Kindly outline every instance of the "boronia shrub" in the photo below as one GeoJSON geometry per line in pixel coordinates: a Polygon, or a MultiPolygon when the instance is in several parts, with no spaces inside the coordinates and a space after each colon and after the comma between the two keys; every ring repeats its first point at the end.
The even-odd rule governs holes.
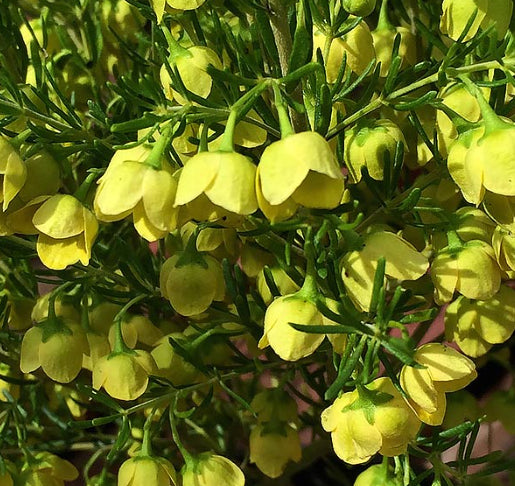
{"type": "Polygon", "coordinates": [[[515,289],[515,25],[512,0],[11,0],[0,5],[0,485],[176,486],[327,485],[385,486],[513,484],[513,453],[515,289]]]}

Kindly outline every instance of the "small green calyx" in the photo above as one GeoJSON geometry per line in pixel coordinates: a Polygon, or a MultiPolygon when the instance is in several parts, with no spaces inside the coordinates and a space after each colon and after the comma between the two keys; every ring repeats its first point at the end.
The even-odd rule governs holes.
{"type": "Polygon", "coordinates": [[[357,389],[359,397],[356,401],[346,406],[341,410],[342,412],[353,411],[362,411],[370,425],[374,425],[375,421],[375,408],[391,401],[394,397],[390,394],[375,390],[370,390],[363,386],[358,384],[357,389]]]}

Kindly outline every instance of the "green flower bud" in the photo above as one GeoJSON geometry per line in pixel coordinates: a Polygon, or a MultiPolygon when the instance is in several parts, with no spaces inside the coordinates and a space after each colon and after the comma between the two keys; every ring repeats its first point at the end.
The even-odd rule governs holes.
{"type": "Polygon", "coordinates": [[[121,466],[118,473],[118,486],[146,485],[147,486],[175,486],[177,483],[175,470],[172,464],[167,460],[162,458],[144,455],[139,455],[125,461],[121,466]]]}
{"type": "Polygon", "coordinates": [[[374,11],[376,4],[376,0],[342,0],[342,5],[344,9],[350,14],[357,16],[364,17],[370,15],[374,11]]]}
{"type": "Polygon", "coordinates": [[[350,129],[345,131],[345,146],[344,159],[349,171],[349,175],[351,183],[358,183],[361,179],[361,168],[366,167],[371,177],[376,180],[383,180],[383,173],[385,152],[389,152],[392,161],[395,152],[397,143],[402,142],[406,148],[406,142],[402,133],[398,126],[391,121],[386,119],[378,120],[363,120],[350,129]]]}

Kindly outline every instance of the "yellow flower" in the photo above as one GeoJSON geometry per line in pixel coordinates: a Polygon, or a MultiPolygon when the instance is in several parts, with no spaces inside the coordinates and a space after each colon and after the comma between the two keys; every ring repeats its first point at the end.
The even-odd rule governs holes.
{"type": "Polygon", "coordinates": [[[138,486],[142,485],[149,486],[175,486],[177,483],[175,470],[172,464],[167,460],[163,458],[143,455],[139,455],[125,461],[121,466],[118,473],[118,486],[138,486]]]}
{"type": "MultiPolygon", "coordinates": [[[[275,266],[270,267],[270,272],[275,283],[281,295],[285,295],[292,294],[298,291],[300,288],[288,275],[281,267],[275,266]]],[[[268,305],[274,300],[265,278],[264,269],[258,275],[256,281],[257,290],[263,299],[264,303],[268,305]]]]}
{"type": "Polygon", "coordinates": [[[2,202],[2,210],[6,211],[9,205],[22,188],[26,181],[27,175],[27,170],[25,165],[19,154],[5,136],[0,136],[0,180],[1,184],[0,189],[0,202],[2,202]]]}
{"type": "Polygon", "coordinates": [[[502,284],[498,293],[491,298],[483,301],[467,299],[461,296],[449,305],[445,312],[445,320],[446,338],[457,343],[461,350],[466,354],[473,357],[478,357],[487,353],[494,344],[502,343],[508,340],[515,330],[515,290],[502,284]]]}
{"type": "Polygon", "coordinates": [[[139,234],[148,241],[156,241],[177,227],[177,211],[173,206],[177,188],[177,184],[166,161],[160,171],[144,162],[150,152],[147,146],[137,149],[118,151],[112,159],[103,177],[99,180],[94,202],[95,212],[99,220],[108,222],[121,220],[132,213],[135,228],[139,234]]]}
{"type": "Polygon", "coordinates": [[[162,295],[169,300],[173,308],[180,314],[186,316],[191,316],[199,314],[207,310],[211,304],[213,300],[219,301],[223,300],[225,293],[225,284],[220,263],[211,256],[198,254],[193,259],[185,257],[185,252],[180,252],[168,259],[162,266],[160,277],[160,286],[162,295]]]}
{"type": "Polygon", "coordinates": [[[269,145],[262,154],[257,173],[262,195],[268,205],[277,206],[284,204],[302,205],[306,207],[332,209],[340,203],[344,189],[344,182],[342,174],[332,150],[329,144],[322,136],[315,132],[300,132],[286,137],[269,145]]]}
{"type": "Polygon", "coordinates": [[[498,263],[502,270],[507,271],[515,271],[515,232],[511,231],[500,226],[497,226],[493,234],[492,244],[496,257],[498,263]]]}
{"type": "Polygon", "coordinates": [[[497,224],[502,226],[505,229],[513,233],[515,232],[515,197],[509,197],[491,193],[487,193],[483,202],[483,205],[486,212],[497,224]]]}
{"type": "Polygon", "coordinates": [[[418,348],[414,356],[415,361],[424,367],[418,368],[405,365],[401,370],[400,379],[401,385],[408,397],[408,402],[421,421],[430,425],[441,425],[446,409],[446,400],[445,393],[459,390],[465,387],[476,378],[477,374],[474,363],[468,358],[451,348],[438,343],[429,343],[418,348]]]}
{"type": "Polygon", "coordinates": [[[366,167],[371,177],[376,180],[383,181],[384,173],[383,175],[385,152],[390,153],[390,160],[393,160],[397,143],[402,142],[406,148],[406,142],[400,128],[394,123],[388,119],[374,120],[364,120],[345,132],[345,143],[344,160],[349,171],[350,181],[355,184],[361,180],[361,168],[366,167]]]}
{"type": "Polygon", "coordinates": [[[182,486],[244,486],[245,482],[244,474],[238,466],[228,459],[222,456],[209,453],[204,453],[192,459],[192,463],[185,466],[182,471],[182,486]]]}
{"type": "Polygon", "coordinates": [[[8,307],[9,311],[7,321],[9,329],[18,331],[25,330],[31,326],[31,314],[35,304],[33,299],[15,295],[11,295],[8,291],[4,291],[8,298],[8,307]]]}
{"type": "Polygon", "coordinates": [[[342,5],[345,10],[350,14],[358,16],[363,17],[370,15],[374,11],[376,4],[376,0],[342,0],[342,5]]]}
{"type": "Polygon", "coordinates": [[[266,424],[258,424],[251,431],[249,440],[250,452],[250,462],[255,464],[265,475],[271,478],[276,478],[282,475],[289,461],[299,462],[302,454],[299,435],[297,430],[289,424],[283,424],[275,430],[270,430],[266,424]]]}
{"type": "MultiPolygon", "coordinates": [[[[151,322],[148,317],[141,315],[134,315],[126,314],[121,323],[122,327],[122,334],[125,342],[129,348],[134,348],[138,342],[140,342],[148,346],[152,346],[162,338],[163,334],[161,330],[151,322]]],[[[109,329],[109,342],[114,349],[116,329],[114,322],[109,329]]]]}
{"type": "Polygon", "coordinates": [[[201,152],[190,159],[182,169],[178,184],[175,206],[181,206],[193,202],[202,195],[206,195],[211,203],[233,213],[241,215],[247,215],[255,212],[258,207],[254,185],[256,168],[249,158],[234,152],[219,152],[201,152]]]}
{"type": "Polygon", "coordinates": [[[148,383],[148,378],[150,374],[155,374],[157,367],[152,357],[148,352],[141,350],[133,350],[129,352],[113,352],[108,355],[101,358],[95,363],[93,370],[93,387],[97,390],[103,387],[111,397],[121,400],[134,400],[143,394],[146,390],[148,383]]]}
{"type": "Polygon", "coordinates": [[[29,373],[41,367],[50,378],[60,383],[69,383],[77,376],[82,367],[83,357],[88,351],[88,345],[84,330],[80,325],[70,321],[65,321],[56,317],[48,319],[42,323],[29,329],[24,335],[21,347],[20,368],[23,373],[29,373]]]}
{"type": "Polygon", "coordinates": [[[312,301],[307,299],[302,291],[293,294],[277,298],[266,310],[264,322],[264,334],[257,345],[262,349],[269,345],[285,361],[295,361],[313,353],[324,340],[325,335],[308,333],[296,330],[290,324],[323,325],[323,316],[312,301]]]}
{"type": "Polygon", "coordinates": [[[259,423],[268,422],[274,420],[287,423],[298,421],[298,410],[297,403],[290,395],[280,388],[269,388],[258,393],[254,397],[251,403],[251,408],[256,414],[259,423]]]}
{"type": "MultiPolygon", "coordinates": [[[[38,152],[24,160],[24,164],[26,168],[26,179],[24,184],[17,196],[24,202],[28,203],[38,197],[47,195],[54,195],[58,190],[61,185],[61,181],[59,165],[55,159],[47,152],[43,150],[39,150],[38,152]]],[[[22,144],[22,149],[25,147],[22,144]]]]}
{"type": "MultiPolygon", "coordinates": [[[[324,57],[327,81],[330,83],[335,83],[344,58],[346,58],[346,67],[358,75],[362,74],[368,66],[375,58],[375,52],[372,35],[366,21],[360,21],[352,30],[343,36],[330,40],[330,47],[327,57],[325,50],[326,41],[329,41],[328,37],[321,32],[315,32],[313,42],[313,60],[316,61],[316,54],[318,48],[324,57]]],[[[353,23],[356,19],[356,17],[349,16],[348,22],[353,23]]]]}
{"type": "Polygon", "coordinates": [[[452,300],[452,296],[456,290],[467,298],[483,300],[491,298],[499,290],[501,279],[501,273],[496,261],[493,249],[485,242],[478,240],[473,240],[463,244],[461,248],[453,249],[445,248],[437,254],[431,265],[431,278],[435,287],[435,301],[439,304],[443,304],[452,300]]]}
{"type": "Polygon", "coordinates": [[[429,265],[427,258],[416,250],[411,244],[396,234],[386,231],[377,231],[365,236],[363,249],[359,251],[353,251],[346,254],[342,260],[342,278],[349,296],[360,309],[368,311],[372,295],[374,278],[377,266],[377,261],[382,257],[386,259],[385,275],[400,281],[419,279],[426,273],[429,265]]]}
{"type": "Polygon", "coordinates": [[[353,486],[402,486],[402,481],[395,477],[392,477],[387,467],[383,464],[377,464],[369,467],[358,475],[353,486]]]}
{"type": "Polygon", "coordinates": [[[21,477],[21,484],[25,486],[64,486],[64,481],[73,481],[77,478],[79,474],[76,468],[69,462],[55,455],[48,452],[40,452],[35,457],[36,461],[34,463],[26,464],[22,470],[21,477]]]}
{"type": "MultiPolygon", "coordinates": [[[[171,64],[175,66],[186,89],[196,95],[202,98],[207,98],[211,92],[212,86],[212,79],[207,71],[207,67],[211,65],[220,70],[222,69],[222,64],[218,56],[212,49],[202,46],[192,46],[187,49],[181,48],[179,53],[173,60],[171,64]]],[[[183,105],[187,103],[187,99],[182,96],[172,85],[172,80],[168,72],[166,65],[162,65],[160,72],[160,79],[166,95],[170,100],[175,99],[179,104],[183,105]]]]}
{"type": "Polygon", "coordinates": [[[420,422],[406,403],[389,378],[378,378],[371,383],[352,392],[344,393],[328,408],[323,411],[321,418],[323,427],[327,432],[331,432],[332,443],[336,454],[344,461],[350,464],[359,464],[367,461],[378,452],[385,456],[395,456],[406,452],[408,443],[415,438],[420,427],[420,422]]]}
{"type": "Polygon", "coordinates": [[[37,241],[36,248],[42,263],[49,268],[56,270],[61,270],[79,261],[87,266],[91,257],[91,249],[98,231],[98,224],[94,215],[77,199],[71,195],[57,194],[44,202],[35,213],[32,222],[40,234],[37,241]]]}
{"type": "Polygon", "coordinates": [[[402,66],[411,66],[415,64],[417,60],[416,53],[416,38],[407,27],[394,27],[390,25],[388,28],[379,27],[371,32],[372,34],[377,61],[381,63],[380,76],[385,77],[390,69],[392,58],[392,49],[395,38],[398,33],[400,36],[400,42],[398,54],[402,60],[402,66]]]}

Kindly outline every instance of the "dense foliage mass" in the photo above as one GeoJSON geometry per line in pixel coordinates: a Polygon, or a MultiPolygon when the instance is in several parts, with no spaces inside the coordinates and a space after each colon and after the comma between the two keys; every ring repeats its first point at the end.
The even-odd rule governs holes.
{"type": "Polygon", "coordinates": [[[14,0],[0,3],[0,385],[0,485],[60,486],[79,477],[78,484],[132,486],[231,486],[280,484],[408,486],[497,483],[492,474],[515,469],[509,452],[473,451],[483,423],[499,421],[508,432],[514,432],[515,388],[510,388],[515,324],[515,46],[512,0],[14,0]],[[500,378],[506,384],[491,394],[500,378]]]}

